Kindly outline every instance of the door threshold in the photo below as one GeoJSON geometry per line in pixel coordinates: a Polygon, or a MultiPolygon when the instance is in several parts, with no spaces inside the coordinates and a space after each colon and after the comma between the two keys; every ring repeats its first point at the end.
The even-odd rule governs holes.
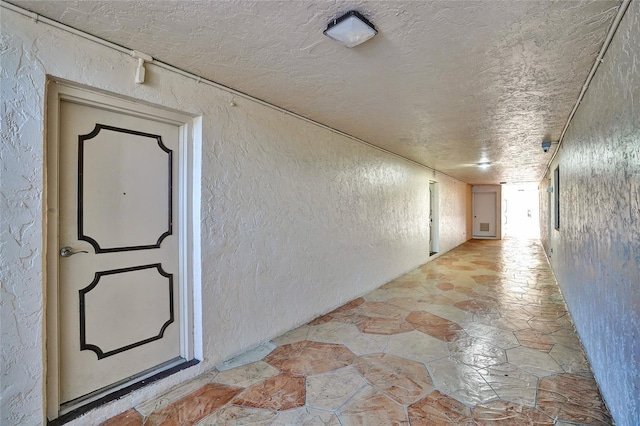
{"type": "MultiPolygon", "coordinates": [[[[134,391],[150,384],[154,382],[174,374],[180,371],[200,363],[200,360],[194,359],[190,361],[184,361],[167,369],[147,377],[145,377],[138,381],[130,384],[89,402],[79,407],[65,413],[53,420],[48,420],[47,426],[59,426],[79,417],[87,412],[107,403],[118,399],[134,391]]],[[[88,397],[82,397],[86,399],[88,397]]]]}

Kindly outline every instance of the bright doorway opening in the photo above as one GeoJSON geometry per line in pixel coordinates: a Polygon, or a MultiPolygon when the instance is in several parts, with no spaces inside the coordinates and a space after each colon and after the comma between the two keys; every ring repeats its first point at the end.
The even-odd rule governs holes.
{"type": "Polygon", "coordinates": [[[504,236],[509,237],[532,239],[536,239],[540,238],[539,225],[539,197],[537,184],[533,183],[503,185],[502,195],[503,197],[503,218],[504,236]]]}

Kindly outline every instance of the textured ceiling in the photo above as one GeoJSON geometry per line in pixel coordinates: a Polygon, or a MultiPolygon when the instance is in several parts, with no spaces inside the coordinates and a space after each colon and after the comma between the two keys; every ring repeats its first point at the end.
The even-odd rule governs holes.
{"type": "Polygon", "coordinates": [[[157,59],[290,110],[441,171],[471,184],[539,181],[552,154],[543,152],[540,146],[543,139],[557,140],[600,48],[619,5],[619,0],[576,1],[306,1],[20,1],[12,0],[14,4],[128,48],[145,52],[157,59]],[[364,44],[349,50],[321,34],[328,22],[352,8],[361,12],[376,26],[380,34],[364,44]],[[474,164],[481,161],[492,161],[492,166],[483,170],[474,164]]]}

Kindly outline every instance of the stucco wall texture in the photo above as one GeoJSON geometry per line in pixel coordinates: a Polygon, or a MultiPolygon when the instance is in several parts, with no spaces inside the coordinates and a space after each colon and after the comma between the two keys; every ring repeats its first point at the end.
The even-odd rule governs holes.
{"type": "Polygon", "coordinates": [[[46,75],[52,76],[202,117],[201,245],[202,263],[202,285],[195,302],[201,310],[203,362],[195,366],[98,409],[71,424],[95,424],[213,366],[218,363],[367,292],[429,260],[428,187],[430,179],[440,182],[441,253],[466,241],[468,185],[244,98],[235,99],[228,93],[153,66],[147,66],[147,84],[134,85],[135,60],[126,55],[3,9],[0,42],[2,113],[1,254],[1,350],[2,424],[36,425],[44,421],[45,362],[44,285],[43,263],[44,115],[46,75]]]}
{"type": "MultiPolygon", "coordinates": [[[[600,66],[569,128],[559,153],[551,167],[551,177],[556,166],[560,165],[560,230],[552,228],[545,245],[552,249],[550,261],[603,394],[617,425],[640,425],[640,108],[640,2],[632,1],[600,66]]],[[[544,231],[549,216],[543,215],[547,211],[553,213],[553,206],[540,213],[544,231]]],[[[547,182],[545,178],[540,186],[542,191],[546,190],[547,182]]],[[[546,191],[540,199],[547,204],[546,191]]]]}

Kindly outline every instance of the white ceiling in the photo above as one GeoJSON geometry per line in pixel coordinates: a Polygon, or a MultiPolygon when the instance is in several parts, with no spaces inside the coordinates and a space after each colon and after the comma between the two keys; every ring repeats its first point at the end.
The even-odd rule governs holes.
{"type": "Polygon", "coordinates": [[[10,1],[16,5],[123,46],[149,54],[155,58],[312,119],[473,184],[486,183],[539,181],[552,154],[541,151],[542,140],[557,140],[601,46],[619,5],[619,0],[573,1],[280,1],[65,1],[10,1]],[[361,11],[376,27],[380,34],[364,44],[349,50],[321,34],[330,20],[351,9],[361,11]],[[481,161],[491,161],[493,165],[484,171],[474,164],[481,161]]]}

